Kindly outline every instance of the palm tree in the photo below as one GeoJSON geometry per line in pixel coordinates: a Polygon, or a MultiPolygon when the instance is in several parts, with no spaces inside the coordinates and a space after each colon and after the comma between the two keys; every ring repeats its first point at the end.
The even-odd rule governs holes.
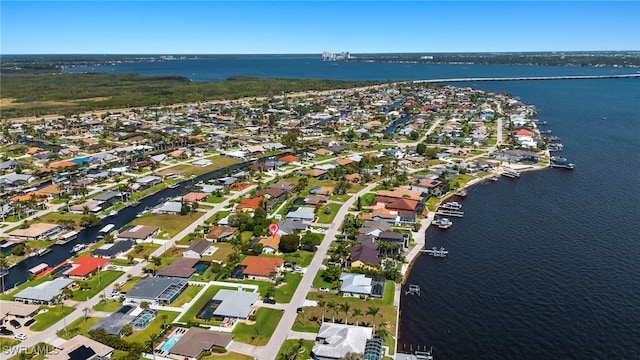
{"type": "Polygon", "coordinates": [[[362,310],[360,308],[356,308],[352,311],[352,315],[356,320],[356,326],[358,326],[358,317],[362,315],[362,310]]]}
{"type": "Polygon", "coordinates": [[[376,306],[369,306],[367,310],[366,315],[371,315],[372,317],[372,322],[374,331],[375,333],[375,317],[378,315],[380,308],[376,306]]]}
{"type": "Polygon", "coordinates": [[[325,310],[326,300],[322,299],[321,299],[317,301],[318,305],[322,308],[322,323],[324,323],[324,314],[325,310]]]}
{"type": "Polygon", "coordinates": [[[86,307],[82,310],[84,314],[84,321],[86,321],[88,316],[88,313],[92,310],[90,309],[92,308],[86,307]]]}
{"type": "Polygon", "coordinates": [[[347,325],[348,325],[348,317],[349,311],[351,307],[349,303],[348,302],[344,302],[344,303],[340,305],[340,310],[345,312],[345,320],[344,324],[347,325]]]}
{"type": "Polygon", "coordinates": [[[335,301],[331,300],[327,305],[333,311],[332,316],[332,322],[335,323],[335,314],[337,307],[337,305],[335,301]]]}
{"type": "Polygon", "coordinates": [[[157,340],[158,340],[159,336],[159,335],[155,333],[151,333],[149,336],[149,340],[146,343],[147,346],[147,350],[152,354],[153,358],[154,360],[155,358],[154,345],[157,340]]]}
{"type": "Polygon", "coordinates": [[[0,275],[1,289],[0,294],[4,293],[5,289],[5,285],[4,278],[7,273],[8,261],[5,255],[4,254],[0,254],[0,275]]]}

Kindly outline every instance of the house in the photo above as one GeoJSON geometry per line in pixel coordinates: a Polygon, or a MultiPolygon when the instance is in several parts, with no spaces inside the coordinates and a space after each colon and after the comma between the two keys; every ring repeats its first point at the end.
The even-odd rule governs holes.
{"type": "Polygon", "coordinates": [[[156,175],[160,176],[166,179],[176,179],[184,176],[186,172],[184,170],[174,169],[166,169],[156,173],[156,175]]]}
{"type": "Polygon", "coordinates": [[[401,212],[408,212],[415,213],[419,203],[419,201],[415,200],[401,198],[399,199],[395,198],[386,202],[386,208],[390,210],[401,212]]]}
{"type": "Polygon", "coordinates": [[[196,202],[203,201],[208,195],[207,193],[203,192],[190,192],[182,197],[182,200],[186,202],[196,202]]]}
{"type": "Polygon", "coordinates": [[[143,187],[143,188],[147,188],[161,183],[162,181],[162,177],[150,175],[142,177],[136,180],[136,183],[143,187]]]}
{"type": "Polygon", "coordinates": [[[81,335],[77,335],[69,340],[55,347],[50,353],[46,355],[46,360],[92,359],[90,360],[105,359],[109,359],[114,349],[111,347],[81,335]]]}
{"type": "Polygon", "coordinates": [[[279,222],[278,221],[279,230],[277,234],[282,235],[292,234],[298,232],[303,232],[307,230],[308,226],[305,222],[299,220],[289,219],[285,219],[279,222]]]}
{"type": "Polygon", "coordinates": [[[38,313],[40,309],[40,307],[36,305],[4,300],[0,300],[0,309],[3,309],[0,312],[0,324],[4,324],[4,322],[9,320],[6,318],[10,316],[21,319],[30,318],[38,313]]]}
{"type": "Polygon", "coordinates": [[[92,198],[96,201],[101,202],[102,209],[103,208],[107,208],[111,206],[116,202],[121,199],[122,195],[124,195],[120,192],[112,191],[106,191],[92,198]]]}
{"type": "Polygon", "coordinates": [[[357,173],[351,173],[353,174],[348,174],[344,176],[344,179],[349,182],[352,183],[358,183],[362,181],[362,175],[361,175],[357,173]]]}
{"type": "Polygon", "coordinates": [[[334,160],[334,164],[338,166],[345,166],[353,163],[354,162],[350,159],[346,158],[339,158],[334,160]]]}
{"type": "Polygon", "coordinates": [[[423,178],[414,180],[411,184],[411,189],[416,190],[434,197],[438,197],[442,196],[448,192],[450,188],[448,181],[443,181],[439,179],[423,178]]]}
{"type": "Polygon", "coordinates": [[[288,163],[292,163],[297,162],[299,161],[298,157],[297,157],[293,155],[289,155],[279,158],[279,160],[288,163]]]}
{"type": "Polygon", "coordinates": [[[178,201],[168,201],[153,210],[154,213],[163,214],[172,214],[177,215],[181,214],[182,210],[182,202],[178,201]]]}
{"type": "Polygon", "coordinates": [[[381,260],[378,256],[378,250],[370,246],[362,244],[363,245],[358,245],[352,246],[348,248],[350,255],[350,267],[367,268],[378,266],[381,264],[381,260]]]}
{"type": "Polygon", "coordinates": [[[329,201],[329,197],[325,195],[308,195],[308,196],[304,198],[305,205],[315,206],[317,205],[321,205],[326,203],[329,201]]]}
{"type": "Polygon", "coordinates": [[[70,279],[60,278],[56,278],[56,279],[44,282],[32,287],[25,288],[14,296],[15,301],[18,301],[26,303],[45,303],[43,304],[53,303],[56,297],[60,295],[64,289],[73,285],[74,281],[70,279]]]}
{"type": "Polygon", "coordinates": [[[95,256],[106,258],[114,258],[122,254],[128,252],[132,248],[135,241],[131,240],[122,240],[112,244],[106,244],[95,250],[91,253],[95,256]]]}
{"type": "Polygon", "coordinates": [[[372,339],[373,332],[373,328],[360,326],[331,323],[324,322],[321,326],[316,337],[316,342],[312,349],[311,357],[315,360],[335,360],[344,358],[349,353],[364,354],[368,340],[372,339]]]}
{"type": "Polygon", "coordinates": [[[369,220],[364,222],[364,224],[359,229],[359,234],[370,235],[377,237],[384,231],[391,230],[391,227],[387,221],[381,220],[369,220]]]}
{"type": "Polygon", "coordinates": [[[118,238],[122,240],[132,240],[137,242],[141,242],[151,238],[159,232],[160,228],[155,226],[140,225],[136,225],[123,231],[118,234],[118,238]]]}
{"type": "Polygon", "coordinates": [[[141,280],[133,286],[133,288],[126,293],[126,297],[125,303],[140,303],[145,301],[153,305],[161,304],[168,305],[173,301],[186,289],[188,283],[185,279],[166,277],[148,277],[141,280]]]}
{"type": "Polygon", "coordinates": [[[281,180],[276,183],[270,185],[269,188],[276,188],[283,189],[288,192],[292,192],[296,186],[291,182],[283,180],[281,180]]]}
{"type": "Polygon", "coordinates": [[[254,256],[247,256],[239,266],[242,270],[241,274],[242,278],[258,280],[268,280],[270,281],[274,279],[274,274],[278,272],[282,267],[284,263],[283,259],[254,256]]]}
{"type": "Polygon", "coordinates": [[[212,246],[211,242],[205,240],[201,240],[197,242],[192,244],[188,249],[183,252],[183,257],[198,259],[205,255],[207,253],[211,251],[212,246]]]}
{"type": "Polygon", "coordinates": [[[130,305],[125,305],[108,316],[102,318],[90,328],[91,330],[99,328],[103,329],[108,333],[114,335],[120,335],[121,330],[125,325],[130,324],[135,329],[141,329],[145,327],[154,319],[157,313],[156,310],[148,309],[143,309],[139,307],[130,305]]]}
{"type": "Polygon", "coordinates": [[[69,212],[74,213],[83,213],[86,211],[96,213],[102,210],[103,209],[102,204],[101,202],[91,199],[88,200],[80,204],[74,205],[69,207],[69,212]]]}
{"type": "Polygon", "coordinates": [[[303,175],[319,179],[321,180],[325,178],[327,171],[318,169],[309,169],[311,170],[301,171],[298,174],[303,175]]]}
{"type": "Polygon", "coordinates": [[[274,235],[269,237],[263,238],[258,242],[263,245],[263,248],[262,253],[269,254],[273,254],[278,252],[281,235],[275,234],[274,235]]]}
{"type": "Polygon", "coordinates": [[[33,223],[28,227],[24,229],[17,229],[10,232],[9,235],[10,237],[18,239],[31,240],[39,240],[47,238],[55,235],[61,231],[62,227],[56,224],[42,223],[33,223]]]}
{"type": "Polygon", "coordinates": [[[377,240],[378,242],[383,241],[401,245],[404,247],[408,247],[409,238],[408,234],[404,234],[399,232],[389,231],[384,231],[378,236],[377,240]]]}
{"type": "Polygon", "coordinates": [[[363,274],[358,274],[343,272],[339,278],[341,285],[340,289],[340,293],[346,296],[370,296],[372,288],[372,279],[363,274]]]}
{"type": "Polygon", "coordinates": [[[257,292],[250,292],[239,290],[220,289],[215,295],[212,300],[212,302],[217,303],[217,307],[213,313],[214,317],[220,319],[246,320],[251,315],[254,310],[254,305],[258,300],[261,295],[257,292]]]}
{"type": "Polygon", "coordinates": [[[86,280],[96,273],[100,271],[106,267],[110,260],[106,258],[86,256],[83,256],[71,262],[71,268],[65,272],[65,275],[70,278],[80,280],[86,280]]]}
{"type": "Polygon", "coordinates": [[[207,159],[201,159],[193,162],[192,165],[199,167],[204,167],[208,166],[212,164],[212,161],[207,159]]]}
{"type": "Polygon", "coordinates": [[[254,198],[246,198],[242,199],[240,203],[236,205],[235,209],[241,211],[248,212],[252,212],[259,208],[262,200],[259,196],[254,198]]]}
{"type": "Polygon", "coordinates": [[[208,235],[207,233],[206,238],[215,241],[213,242],[226,239],[236,234],[238,229],[236,227],[222,226],[212,226],[209,230],[208,235]]]}
{"type": "Polygon", "coordinates": [[[200,359],[202,353],[210,351],[215,347],[226,348],[230,343],[234,335],[230,333],[221,332],[195,327],[188,328],[181,338],[168,350],[169,354],[180,358],[193,359],[200,359]]]}
{"type": "Polygon", "coordinates": [[[495,159],[500,161],[515,162],[523,162],[521,161],[529,162],[533,162],[537,163],[539,160],[539,155],[534,152],[518,150],[504,150],[496,155],[495,159]]]}
{"type": "Polygon", "coordinates": [[[182,257],[184,258],[179,258],[170,264],[164,267],[156,272],[156,276],[161,277],[170,277],[188,279],[196,272],[196,266],[199,260],[198,258],[194,258],[182,257]]]}
{"type": "Polygon", "coordinates": [[[287,213],[286,218],[289,219],[297,220],[301,221],[312,222],[315,218],[315,209],[310,207],[300,207],[296,209],[287,213]]]}

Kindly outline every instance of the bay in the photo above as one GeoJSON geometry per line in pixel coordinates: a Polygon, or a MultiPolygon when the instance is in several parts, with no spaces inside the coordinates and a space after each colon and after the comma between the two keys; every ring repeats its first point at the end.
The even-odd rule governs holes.
{"type": "MultiPolygon", "coordinates": [[[[603,79],[599,80],[572,80],[459,83],[455,86],[468,86],[496,92],[506,91],[537,106],[540,121],[548,121],[554,135],[561,137],[566,150],[561,154],[577,163],[575,171],[551,169],[523,174],[518,180],[501,179],[497,182],[472,188],[464,202],[465,218],[457,220],[447,233],[434,228],[427,231],[427,246],[445,246],[451,253],[445,260],[421,256],[416,261],[406,284],[421,285],[422,296],[402,296],[401,305],[399,351],[432,346],[437,359],[498,359],[576,358],[638,359],[640,355],[640,197],[637,190],[640,180],[640,79],[603,79]]],[[[292,78],[320,78],[354,80],[411,80],[435,78],[634,74],[636,69],[523,66],[452,65],[346,62],[322,62],[315,56],[256,56],[228,56],[215,60],[180,60],[151,63],[128,63],[87,68],[72,68],[68,72],[131,72],[146,75],[179,75],[198,81],[222,80],[237,75],[292,78]]]]}

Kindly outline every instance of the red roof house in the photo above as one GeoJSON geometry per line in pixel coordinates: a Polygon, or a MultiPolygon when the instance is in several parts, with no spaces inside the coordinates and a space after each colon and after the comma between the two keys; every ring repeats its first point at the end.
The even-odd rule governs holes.
{"type": "Polygon", "coordinates": [[[93,257],[89,256],[86,256],[75,259],[72,264],[73,268],[66,273],[69,277],[86,278],[92,274],[102,269],[109,263],[110,259],[106,258],[93,257]]]}
{"type": "Polygon", "coordinates": [[[244,267],[243,274],[243,278],[260,279],[264,279],[269,280],[273,278],[273,272],[276,271],[283,266],[285,260],[278,258],[273,258],[257,256],[247,256],[240,265],[244,267]]]}
{"type": "Polygon", "coordinates": [[[235,208],[236,210],[249,211],[249,212],[254,211],[258,208],[260,207],[261,198],[260,197],[256,197],[254,198],[248,198],[242,199],[242,200],[235,208]]]}
{"type": "Polygon", "coordinates": [[[296,156],[292,155],[286,155],[288,156],[281,157],[279,160],[289,163],[297,162],[298,160],[298,158],[296,156]]]}

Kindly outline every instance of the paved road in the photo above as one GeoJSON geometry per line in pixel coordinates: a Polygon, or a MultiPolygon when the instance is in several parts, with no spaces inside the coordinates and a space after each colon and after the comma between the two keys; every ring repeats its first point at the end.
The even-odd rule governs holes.
{"type": "Polygon", "coordinates": [[[346,201],[342,206],[336,215],[335,219],[327,230],[323,241],[318,247],[318,249],[310,265],[308,266],[306,271],[279,323],[274,333],[266,346],[262,348],[261,352],[258,357],[261,360],[275,359],[283,343],[289,336],[292,327],[297,316],[297,308],[303,306],[307,294],[311,288],[312,282],[322,265],[322,262],[326,256],[331,243],[334,239],[345,216],[358,197],[365,194],[375,187],[377,183],[369,185],[346,201]]]}

